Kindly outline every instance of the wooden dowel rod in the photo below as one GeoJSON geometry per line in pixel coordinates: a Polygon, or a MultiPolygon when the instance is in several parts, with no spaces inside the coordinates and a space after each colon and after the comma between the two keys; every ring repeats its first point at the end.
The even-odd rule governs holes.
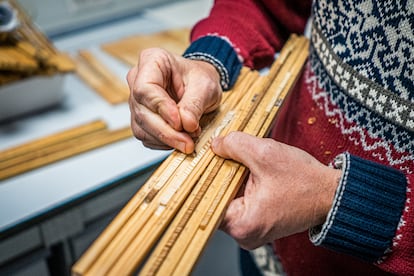
{"type": "Polygon", "coordinates": [[[65,141],[88,134],[103,130],[107,128],[107,126],[105,122],[101,120],[97,120],[84,124],[80,126],[69,129],[26,143],[0,152],[0,169],[2,164],[8,160],[13,159],[19,156],[30,154],[34,151],[37,151],[56,144],[62,143],[65,141]]]}
{"type": "Polygon", "coordinates": [[[95,57],[91,52],[85,50],[81,50],[77,58],[77,72],[80,77],[95,90],[105,99],[112,104],[116,104],[127,101],[129,97],[129,89],[126,82],[122,82],[118,76],[111,72],[109,68],[95,57]]]}
{"type": "Polygon", "coordinates": [[[16,167],[25,167],[27,163],[35,162],[34,160],[38,159],[42,159],[48,156],[57,152],[67,151],[69,148],[76,147],[81,144],[86,143],[93,140],[98,140],[103,136],[108,135],[108,131],[105,129],[85,134],[84,135],[65,140],[59,143],[51,144],[26,153],[27,154],[20,155],[10,159],[4,162],[0,162],[0,171],[5,170],[9,168],[16,167]]]}
{"type": "Polygon", "coordinates": [[[66,149],[58,152],[51,153],[50,155],[44,156],[40,158],[33,159],[25,163],[10,167],[0,171],[0,180],[2,180],[40,167],[63,159],[77,155],[96,148],[104,146],[108,144],[113,143],[133,136],[129,127],[127,128],[121,129],[109,132],[104,136],[99,139],[88,141],[84,143],[77,143],[66,149]]]}

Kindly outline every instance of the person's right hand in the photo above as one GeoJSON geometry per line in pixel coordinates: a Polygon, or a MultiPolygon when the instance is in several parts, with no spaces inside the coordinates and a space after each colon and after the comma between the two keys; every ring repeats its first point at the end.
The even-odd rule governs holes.
{"type": "Polygon", "coordinates": [[[201,131],[199,124],[199,120],[204,113],[211,112],[220,105],[222,90],[220,84],[220,76],[214,66],[207,62],[191,60],[172,54],[165,50],[158,48],[151,48],[141,52],[138,64],[128,72],[127,79],[130,90],[129,104],[131,115],[131,127],[135,137],[140,140],[147,147],[158,149],[166,149],[175,148],[185,153],[190,153],[194,151],[194,145],[193,138],[197,137],[201,131]]]}

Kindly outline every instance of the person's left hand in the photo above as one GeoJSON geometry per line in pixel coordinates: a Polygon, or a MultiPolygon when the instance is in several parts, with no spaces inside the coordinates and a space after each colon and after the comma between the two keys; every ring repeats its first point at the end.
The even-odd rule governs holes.
{"type": "Polygon", "coordinates": [[[236,240],[242,248],[250,250],[282,237],[307,230],[312,227],[323,223],[332,204],[336,188],[342,171],[325,166],[303,150],[276,141],[268,138],[259,138],[240,132],[233,132],[226,136],[215,138],[212,143],[212,150],[220,156],[240,162],[250,169],[250,174],[244,188],[243,194],[232,201],[227,210],[220,228],[236,240]]]}

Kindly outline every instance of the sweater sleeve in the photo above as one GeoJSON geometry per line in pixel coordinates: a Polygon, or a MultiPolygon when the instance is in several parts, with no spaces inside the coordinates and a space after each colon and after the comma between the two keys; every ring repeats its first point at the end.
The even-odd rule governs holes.
{"type": "Polygon", "coordinates": [[[241,0],[216,0],[208,17],[198,22],[192,30],[191,37],[192,43],[183,55],[188,58],[204,60],[213,63],[221,74],[223,88],[229,89],[237,77],[242,64],[251,68],[260,69],[270,65],[273,61],[275,52],[280,50],[290,33],[303,33],[308,18],[310,14],[311,1],[304,1],[296,0],[292,1],[284,0],[277,1],[265,0],[261,1],[241,0]],[[233,55],[239,58],[234,60],[233,55]],[[222,76],[228,76],[227,80],[222,76]]]}
{"type": "Polygon", "coordinates": [[[351,255],[367,261],[375,263],[385,270],[401,275],[414,274],[414,254],[412,250],[414,245],[413,230],[413,217],[409,210],[411,184],[410,177],[395,169],[347,154],[339,155],[335,163],[337,167],[342,169],[343,173],[336,192],[333,205],[323,225],[310,229],[310,238],[313,243],[333,250],[351,255]]]}

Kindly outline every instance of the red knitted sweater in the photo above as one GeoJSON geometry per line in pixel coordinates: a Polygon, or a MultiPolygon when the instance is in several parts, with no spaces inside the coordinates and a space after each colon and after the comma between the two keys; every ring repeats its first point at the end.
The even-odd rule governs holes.
{"type": "Polygon", "coordinates": [[[209,17],[202,20],[192,29],[192,41],[210,35],[223,38],[231,44],[245,65],[257,69],[270,65],[276,52],[280,49],[290,33],[303,33],[312,10],[311,54],[305,71],[296,90],[291,95],[278,119],[272,135],[276,139],[303,149],[325,164],[331,163],[336,155],[345,152],[376,164],[350,161],[349,178],[343,182],[358,182],[358,189],[353,196],[353,206],[359,206],[359,197],[363,198],[378,183],[386,187],[397,182],[387,178],[390,174],[387,168],[392,168],[403,176],[403,180],[397,184],[404,189],[403,197],[399,193],[385,192],[376,196],[379,201],[360,208],[363,214],[358,213],[358,208],[349,212],[343,209],[332,215],[333,225],[347,224],[347,220],[339,220],[348,217],[354,218],[360,215],[364,219],[335,229],[345,233],[341,242],[333,241],[311,242],[307,232],[289,236],[274,242],[275,253],[279,256],[287,275],[379,275],[390,273],[414,276],[414,209],[411,190],[414,182],[414,103],[413,70],[414,26],[414,1],[390,4],[373,1],[347,1],[316,1],[312,6],[310,1],[280,1],[216,0],[209,17]],[[399,221],[388,238],[380,240],[389,244],[386,250],[375,257],[368,257],[371,247],[349,245],[353,239],[370,239],[382,230],[382,218],[390,218],[387,202],[399,201],[403,203],[397,213],[399,221]],[[359,223],[370,225],[372,219],[373,229],[365,228],[366,234],[358,227],[359,223]],[[373,204],[374,212],[364,213],[373,204]],[[366,167],[366,176],[358,171],[366,167]],[[351,227],[352,231],[342,230],[351,227]]]}

